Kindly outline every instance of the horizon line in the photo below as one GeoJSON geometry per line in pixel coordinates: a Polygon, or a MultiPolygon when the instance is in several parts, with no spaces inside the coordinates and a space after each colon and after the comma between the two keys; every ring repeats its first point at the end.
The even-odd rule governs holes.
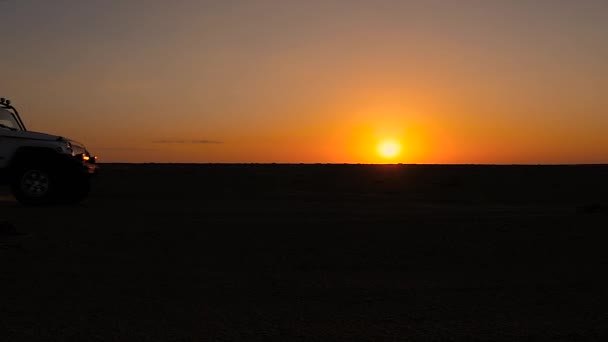
{"type": "Polygon", "coordinates": [[[171,165],[350,165],[387,166],[608,166],[608,163],[533,163],[334,163],[308,162],[221,162],[99,162],[100,165],[107,164],[117,164],[140,165],[152,164],[171,165]]]}

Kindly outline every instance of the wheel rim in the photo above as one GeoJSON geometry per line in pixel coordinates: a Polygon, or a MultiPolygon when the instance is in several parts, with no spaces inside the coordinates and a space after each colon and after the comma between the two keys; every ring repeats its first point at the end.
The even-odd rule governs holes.
{"type": "Polygon", "coordinates": [[[24,193],[25,194],[30,197],[41,197],[47,194],[49,190],[50,180],[49,175],[43,171],[37,170],[28,170],[23,176],[21,182],[21,188],[24,193]]]}

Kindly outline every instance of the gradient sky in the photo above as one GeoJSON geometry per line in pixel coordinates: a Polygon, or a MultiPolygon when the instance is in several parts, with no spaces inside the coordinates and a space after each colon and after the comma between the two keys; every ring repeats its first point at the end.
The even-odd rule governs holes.
{"type": "Polygon", "coordinates": [[[102,162],[213,162],[365,163],[386,162],[419,163],[608,163],[608,1],[490,1],[395,1],[369,0],[331,1],[247,0],[190,1],[0,0],[1,67],[0,95],[13,99],[29,129],[81,139],[102,162]],[[386,139],[399,140],[403,153],[392,161],[383,160],[376,152],[377,143],[386,139]]]}

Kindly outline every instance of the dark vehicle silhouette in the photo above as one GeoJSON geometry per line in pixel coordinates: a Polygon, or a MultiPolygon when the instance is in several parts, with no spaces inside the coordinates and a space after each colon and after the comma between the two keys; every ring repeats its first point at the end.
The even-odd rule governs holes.
{"type": "Polygon", "coordinates": [[[91,176],[97,173],[98,169],[96,158],[89,153],[83,144],[71,139],[43,133],[28,131],[15,107],[11,105],[10,100],[0,98],[0,183],[9,184],[13,194],[19,202],[25,205],[37,205],[59,203],[74,203],[82,201],[88,195],[90,188],[91,176]]]}

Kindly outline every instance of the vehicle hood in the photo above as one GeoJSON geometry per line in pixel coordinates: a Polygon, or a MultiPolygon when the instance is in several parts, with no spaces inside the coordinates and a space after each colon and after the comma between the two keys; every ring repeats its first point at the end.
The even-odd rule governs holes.
{"type": "Polygon", "coordinates": [[[28,131],[8,131],[4,132],[5,136],[10,136],[15,138],[24,139],[28,139],[42,141],[69,141],[72,145],[74,147],[80,150],[85,150],[84,144],[75,140],[65,137],[38,132],[28,131]]]}
{"type": "Polygon", "coordinates": [[[18,132],[13,132],[16,137],[27,139],[31,139],[49,141],[55,141],[60,140],[63,138],[62,137],[54,135],[52,135],[44,133],[28,131],[22,131],[18,132]]]}

